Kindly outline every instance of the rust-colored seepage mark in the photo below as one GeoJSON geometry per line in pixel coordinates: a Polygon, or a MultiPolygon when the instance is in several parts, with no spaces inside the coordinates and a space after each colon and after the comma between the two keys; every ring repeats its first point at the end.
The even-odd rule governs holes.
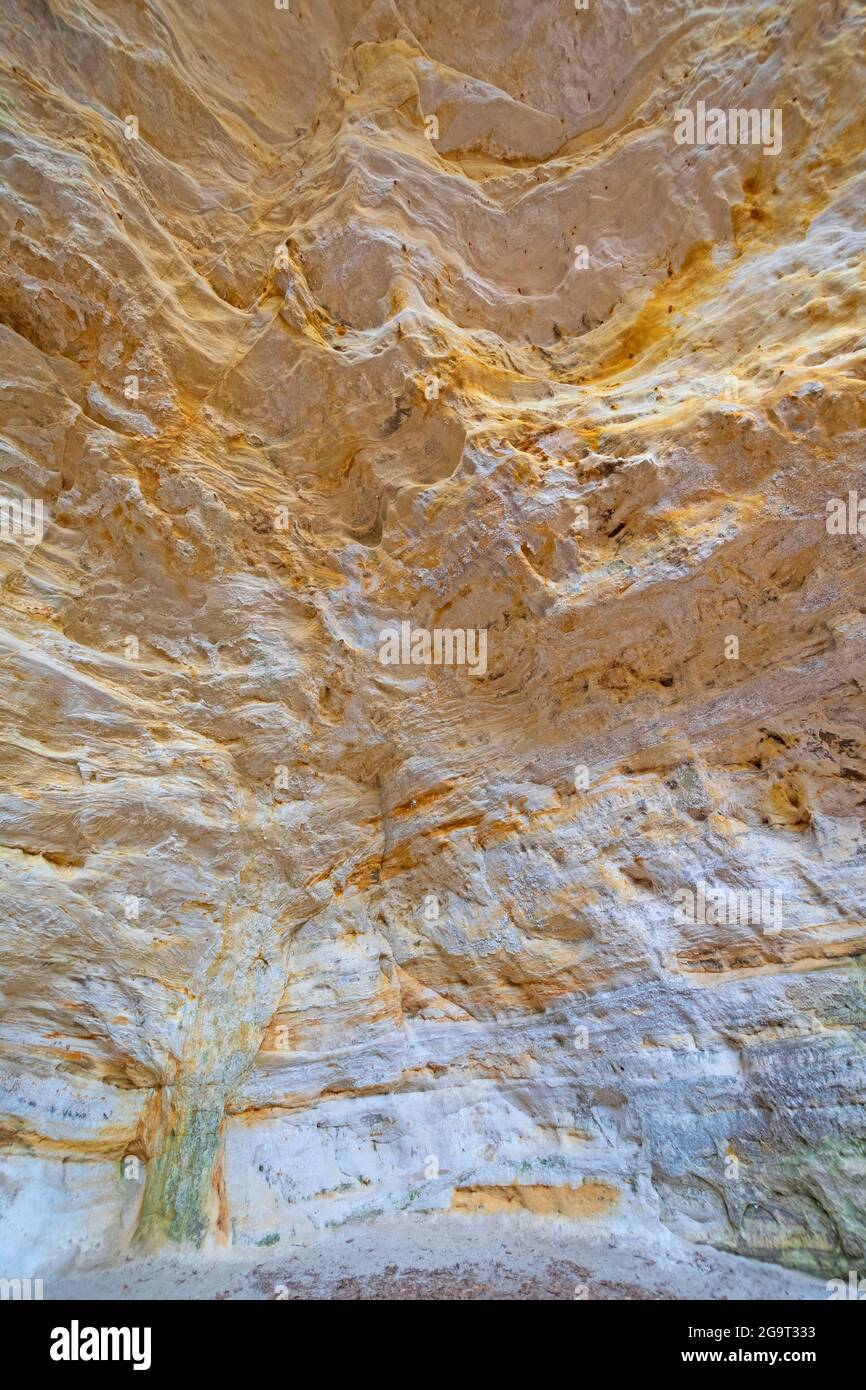
{"type": "Polygon", "coordinates": [[[452,1195],[451,1209],[456,1211],[494,1213],[524,1209],[534,1214],[582,1219],[601,1215],[611,1210],[618,1204],[620,1197],[619,1189],[603,1181],[587,1179],[580,1186],[529,1184],[489,1185],[455,1188],[452,1195]]]}
{"type": "Polygon", "coordinates": [[[389,813],[392,818],[403,818],[422,813],[431,805],[445,797],[453,790],[455,783],[447,780],[441,784],[417,795],[404,802],[392,807],[389,813]]]}
{"type": "Polygon", "coordinates": [[[588,381],[602,381],[631,369],[636,362],[652,353],[651,361],[668,351],[672,338],[670,312],[684,313],[693,309],[709,297],[712,287],[720,281],[725,272],[716,268],[712,261],[712,244],[700,242],[694,244],[685,256],[681,266],[675,277],[664,279],[651,292],[615,344],[601,360],[588,381]]]}

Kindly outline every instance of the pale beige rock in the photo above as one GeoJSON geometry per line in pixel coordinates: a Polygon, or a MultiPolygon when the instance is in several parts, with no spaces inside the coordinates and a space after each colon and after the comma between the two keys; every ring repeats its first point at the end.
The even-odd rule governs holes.
{"type": "Polygon", "coordinates": [[[327,1227],[403,1212],[528,1212],[731,1252],[829,1278],[864,1263],[864,704],[863,527],[828,528],[828,502],[865,494],[863,10],[855,3],[631,4],[553,0],[321,0],[315,5],[17,0],[1,17],[0,497],[44,502],[44,535],[0,541],[2,985],[0,1127],[0,1275],[40,1275],[116,1263],[140,1247],[314,1242],[327,1227]],[[677,144],[675,111],[698,103],[781,112],[783,146],[677,144]],[[381,663],[381,633],[399,626],[485,632],[485,668],[381,663]],[[711,894],[697,921],[677,912],[684,890],[711,894]],[[756,921],[746,892],[767,894],[756,921]]]}

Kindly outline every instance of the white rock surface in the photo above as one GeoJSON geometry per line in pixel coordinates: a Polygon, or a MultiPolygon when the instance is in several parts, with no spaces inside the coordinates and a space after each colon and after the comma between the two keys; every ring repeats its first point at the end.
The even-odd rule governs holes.
{"type": "MultiPolygon", "coordinates": [[[[44,535],[0,540],[0,913],[0,1275],[75,1277],[175,1243],[234,1258],[309,1243],[311,1278],[350,1277],[345,1230],[367,1230],[382,1265],[410,1229],[407,1269],[432,1230],[485,1270],[506,1229],[534,1232],[503,1278],[509,1289],[566,1220],[573,1262],[613,1233],[661,1251],[656,1285],[622,1259],[598,1275],[657,1296],[705,1296],[685,1251],[704,1251],[733,1297],[790,1297],[863,1265],[865,1149],[864,534],[828,530],[828,502],[865,494],[864,8],[850,0],[716,4],[611,0],[322,0],[309,4],[13,0],[0,17],[4,130],[0,137],[0,500],[42,500],[44,535]],[[675,111],[699,103],[781,112],[782,146],[677,144],[675,111]],[[398,625],[486,633],[486,668],[381,664],[380,633],[398,625]],[[766,893],[782,918],[681,920],[678,894],[700,888],[766,893]]],[[[157,1258],[149,1287],[171,1288],[173,1264],[157,1258]]]]}

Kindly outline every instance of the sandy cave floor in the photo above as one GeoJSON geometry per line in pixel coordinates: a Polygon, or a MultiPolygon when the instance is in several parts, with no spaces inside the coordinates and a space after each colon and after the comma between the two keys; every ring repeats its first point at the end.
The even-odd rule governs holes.
{"type": "Polygon", "coordinates": [[[632,1235],[524,1214],[516,1216],[460,1216],[384,1218],[364,1225],[348,1225],[303,1243],[281,1244],[267,1250],[251,1248],[133,1260],[111,1269],[75,1273],[46,1282],[45,1297],[52,1300],[170,1299],[183,1300],[290,1300],[323,1298],[341,1300],[821,1300],[827,1297],[824,1282],[773,1265],[682,1242],[672,1236],[632,1235]]]}

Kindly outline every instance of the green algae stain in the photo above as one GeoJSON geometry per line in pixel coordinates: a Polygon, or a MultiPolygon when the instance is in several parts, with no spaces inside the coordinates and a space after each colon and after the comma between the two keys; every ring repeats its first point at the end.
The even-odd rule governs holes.
{"type": "Polygon", "coordinates": [[[158,1155],[149,1167],[135,1239],[137,1245],[154,1245],[166,1240],[179,1244],[188,1243],[198,1246],[202,1244],[211,1226],[210,1210],[214,1197],[214,1176],[221,1138],[222,1101],[207,1100],[182,1102],[175,1111],[172,1125],[158,1155]]]}
{"type": "Polygon", "coordinates": [[[866,1260],[866,1218],[862,1200],[863,1180],[866,1175],[866,1138],[842,1136],[794,1149],[777,1160],[770,1198],[787,1207],[793,1219],[790,1228],[781,1227],[772,1249],[766,1250],[760,1237],[753,1247],[742,1252],[759,1258],[774,1259],[784,1267],[817,1277],[846,1276],[848,1271],[862,1269],[866,1260]]]}

